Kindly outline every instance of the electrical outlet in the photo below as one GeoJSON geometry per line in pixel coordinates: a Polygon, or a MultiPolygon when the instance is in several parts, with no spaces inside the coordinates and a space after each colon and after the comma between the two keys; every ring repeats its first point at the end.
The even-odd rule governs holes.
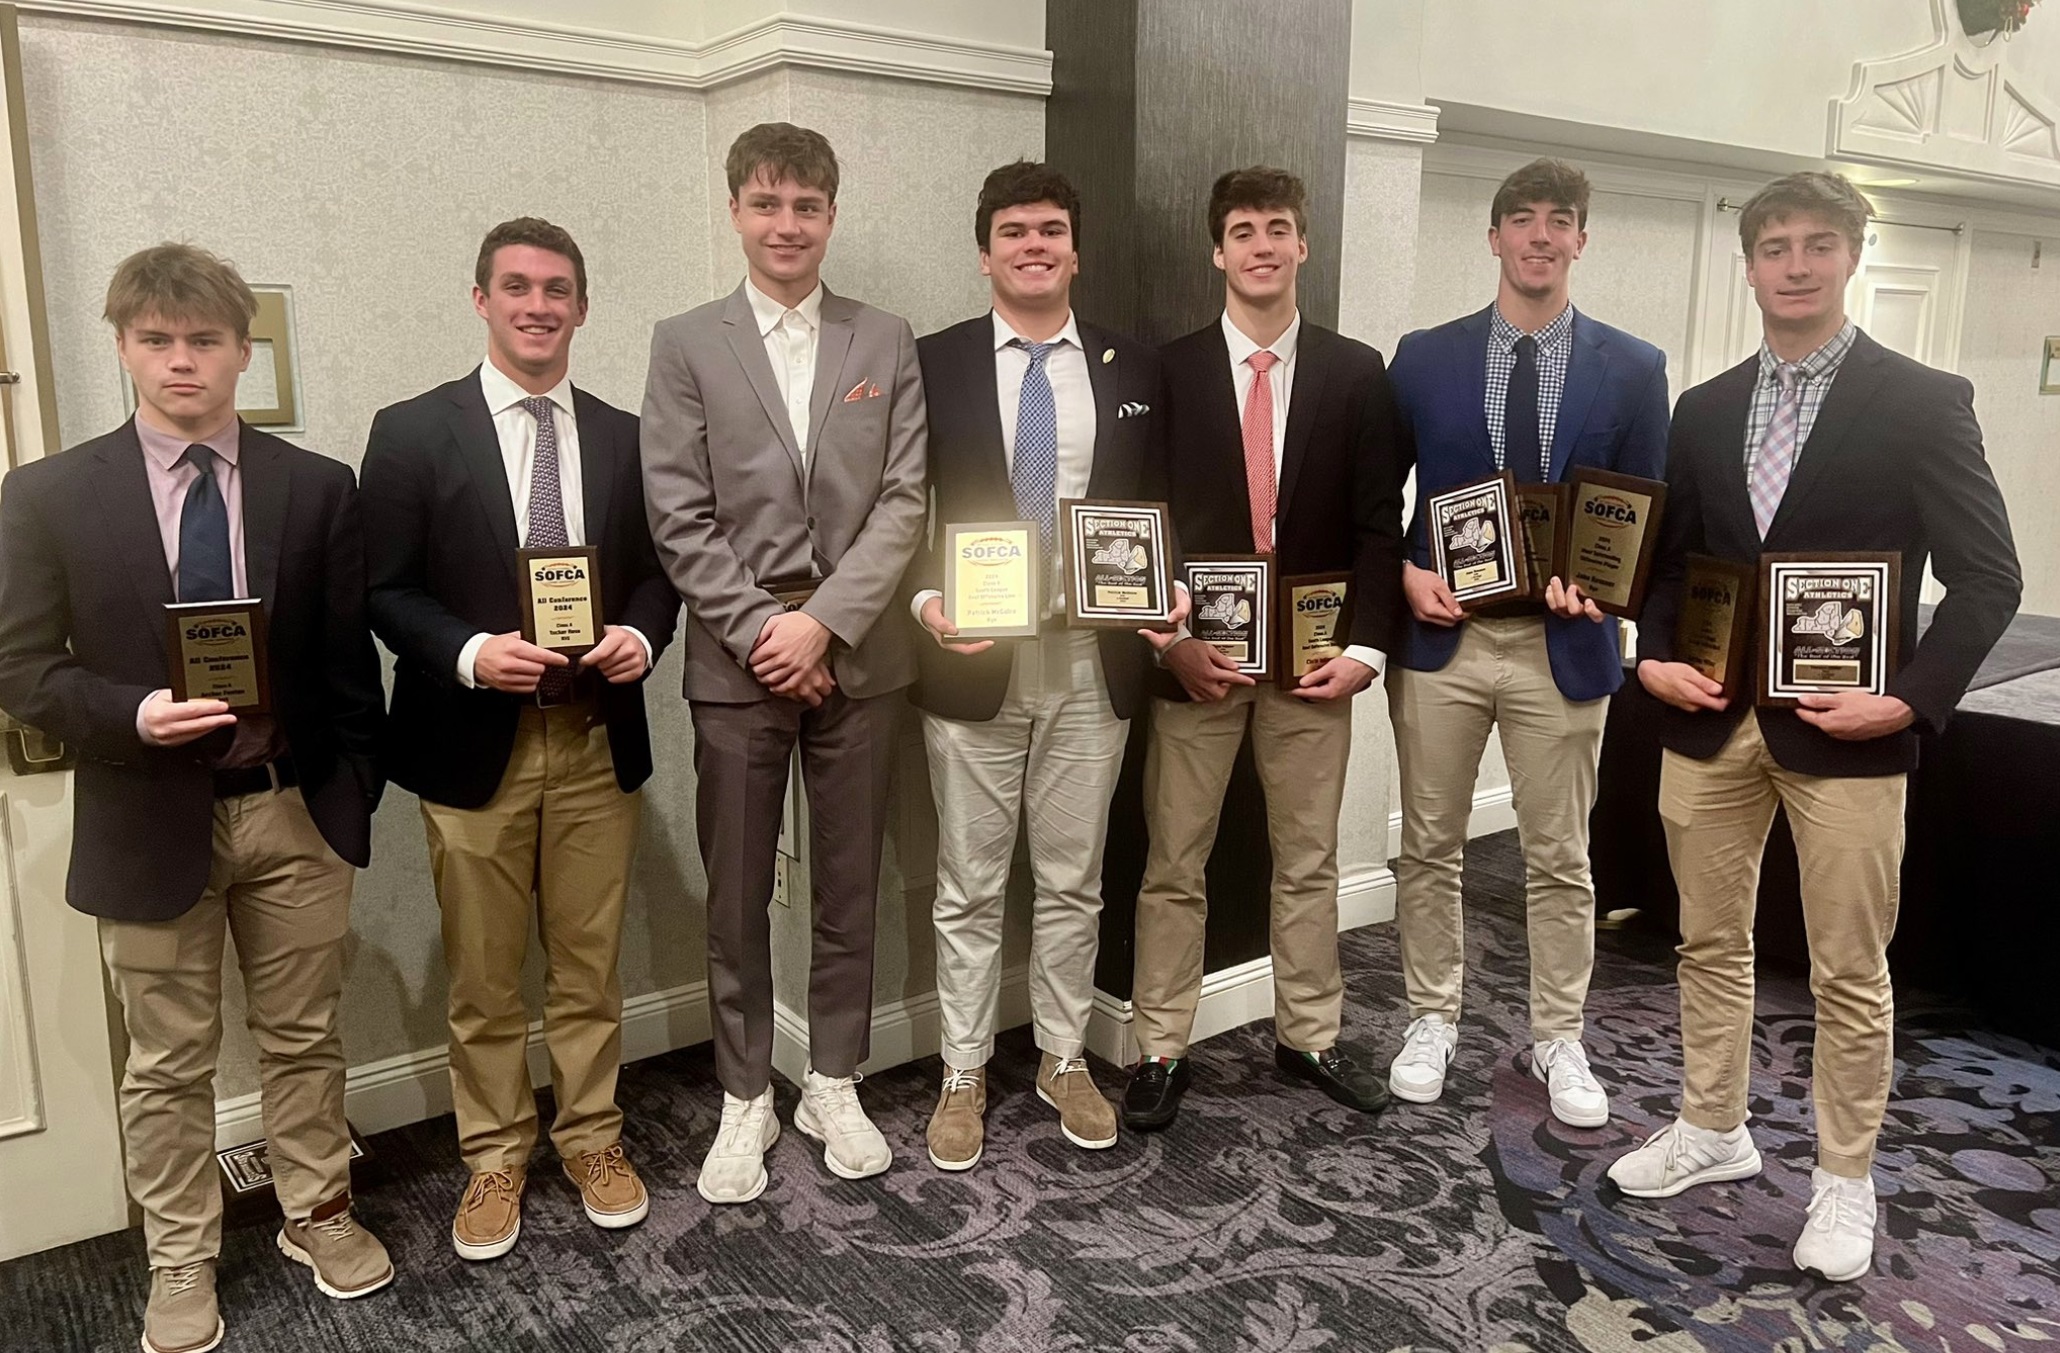
{"type": "Polygon", "coordinates": [[[792,857],[782,853],[776,853],[773,893],[774,902],[783,907],[791,907],[790,886],[790,868],[793,862],[792,857]]]}

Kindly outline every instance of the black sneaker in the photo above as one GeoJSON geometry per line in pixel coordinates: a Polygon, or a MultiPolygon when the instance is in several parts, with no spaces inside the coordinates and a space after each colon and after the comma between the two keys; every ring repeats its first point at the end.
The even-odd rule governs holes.
{"type": "Polygon", "coordinates": [[[1315,1083],[1334,1101],[1366,1113],[1378,1113],[1389,1106],[1389,1092],[1378,1077],[1357,1065],[1348,1057],[1335,1048],[1319,1053],[1306,1053],[1276,1044],[1276,1066],[1291,1077],[1315,1083]]]}
{"type": "Polygon", "coordinates": [[[1132,1130],[1147,1131],[1163,1128],[1171,1123],[1177,1114],[1179,1101],[1190,1086],[1192,1075],[1189,1058],[1174,1059],[1144,1058],[1133,1068],[1123,1097],[1121,1112],[1123,1126],[1132,1130]]]}

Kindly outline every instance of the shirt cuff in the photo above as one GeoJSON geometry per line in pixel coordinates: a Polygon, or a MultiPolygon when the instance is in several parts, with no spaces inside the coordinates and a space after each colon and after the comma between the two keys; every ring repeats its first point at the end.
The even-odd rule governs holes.
{"type": "Polygon", "coordinates": [[[643,650],[646,662],[646,671],[647,675],[655,666],[654,651],[648,638],[639,630],[632,626],[624,625],[619,627],[637,639],[643,650]]]}
{"type": "Polygon", "coordinates": [[[489,633],[482,632],[475,635],[462,647],[456,663],[456,674],[459,681],[466,689],[477,689],[477,683],[474,670],[478,653],[488,639],[492,637],[489,633]]]}
{"type": "Polygon", "coordinates": [[[1345,648],[1342,656],[1358,661],[1370,667],[1378,677],[1385,669],[1387,660],[1385,653],[1376,648],[1363,645],[1350,645],[1345,648]]]}
{"type": "Polygon", "coordinates": [[[146,732],[143,715],[144,708],[152,701],[161,697],[170,698],[171,692],[168,687],[153,691],[138,705],[135,720],[135,727],[140,741],[149,746],[161,745],[146,732]]]}
{"type": "Polygon", "coordinates": [[[911,614],[918,624],[922,626],[922,610],[932,598],[941,600],[943,593],[935,589],[925,589],[917,592],[911,600],[910,607],[911,614]]]}

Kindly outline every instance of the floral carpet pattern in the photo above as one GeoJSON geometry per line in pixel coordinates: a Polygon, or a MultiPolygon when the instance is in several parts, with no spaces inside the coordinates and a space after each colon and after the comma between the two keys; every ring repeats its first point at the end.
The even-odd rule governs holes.
{"type": "MultiPolygon", "coordinates": [[[[1036,1056],[1025,1031],[1006,1036],[991,1070],[988,1153],[973,1172],[946,1175],[927,1164],[922,1139],[938,1076],[934,1059],[869,1078],[861,1094],[897,1153],[890,1173],[855,1184],[830,1177],[814,1144],[788,1129],[772,1153],[770,1189],[753,1205],[713,1209],[691,1187],[720,1110],[705,1046],[633,1065],[622,1077],[630,1148],[654,1196],[650,1221],[626,1233],[591,1228],[546,1149],[533,1167],[521,1245],[505,1260],[470,1266],[451,1253],[446,1228],[464,1179],[446,1118],[379,1135],[358,1175],[360,1216],[392,1246],[401,1276],[389,1291],[349,1304],[323,1299],[273,1247],[271,1223],[231,1216],[220,1279],[231,1350],[446,1350],[781,1350],[785,1353],[932,1353],[1442,1350],[1529,1353],[1887,1352],[2060,1349],[2060,1055],[1972,1028],[1956,1013],[1902,992],[1897,1084],[1876,1177],[1884,1220],[1871,1277],[1830,1286],[1794,1273],[1787,1258],[1808,1198],[1810,1013],[1800,976],[1762,975],[1753,1109],[1764,1174],[1658,1202],[1621,1198],[1603,1179],[1608,1161],[1672,1117],[1679,1058],[1670,952],[1634,931],[1601,935],[1586,1043],[1617,1115],[1603,1130],[1559,1126],[1528,1069],[1520,862],[1511,835],[1478,842],[1468,853],[1468,1008],[1444,1100],[1367,1119],[1277,1075],[1264,1022],[1200,1046],[1194,1087],[1174,1128],[1093,1153],[1070,1147],[1034,1091],[1036,1056]]],[[[0,1349],[133,1350],[148,1280],[136,1231],[0,1266],[0,1349]]],[[[1406,1022],[1391,925],[1346,935],[1347,1042],[1383,1066],[1406,1022]]],[[[790,1122],[795,1092],[779,1082],[779,1115],[790,1122]]]]}

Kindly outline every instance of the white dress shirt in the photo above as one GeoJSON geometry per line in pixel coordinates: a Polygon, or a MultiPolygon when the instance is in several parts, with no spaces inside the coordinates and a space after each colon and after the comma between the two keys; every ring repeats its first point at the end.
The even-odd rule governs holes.
{"type": "MultiPolygon", "coordinates": [[[[1087,356],[1074,316],[1070,311],[1062,328],[1047,341],[1052,347],[1045,360],[1045,370],[1052,388],[1057,421],[1056,501],[1086,496],[1092,475],[1097,413],[1087,356]]],[[[1030,354],[1017,343],[1031,341],[1013,329],[998,313],[992,313],[995,376],[1005,463],[1012,481],[1022,386],[1030,365],[1030,354]]],[[[927,588],[913,596],[910,609],[919,622],[926,601],[943,594],[927,588]]],[[[1064,607],[1064,595],[1049,587],[1044,614],[1055,614],[1064,607]]]]}
{"type": "MultiPolygon", "coordinates": [[[[528,546],[528,511],[534,471],[538,422],[522,404],[532,396],[488,360],[480,366],[480,385],[496,432],[515,515],[519,548],[528,546]]],[[[586,544],[579,438],[569,373],[541,397],[548,399],[556,437],[559,482],[568,546],[581,547],[586,544]]],[[[478,652],[491,635],[483,632],[472,636],[461,650],[455,667],[459,681],[469,688],[476,685],[474,670],[478,652]]],[[[628,627],[644,648],[648,668],[653,652],[648,639],[632,627],[628,627]]]]}
{"type": "MultiPolygon", "coordinates": [[[[1301,320],[1298,310],[1285,331],[1271,344],[1264,347],[1278,359],[1271,371],[1273,460],[1276,486],[1280,481],[1288,416],[1291,402],[1301,320]]],[[[1237,403],[1240,427],[1257,374],[1248,359],[1263,349],[1233,323],[1226,310],[1220,322],[1228,350],[1237,403]]],[[[1386,667],[1386,655],[1380,650],[1366,645],[1347,645],[1343,654],[1370,667],[1378,674],[1386,667]]],[[[1278,539],[1277,515],[1274,536],[1278,539]]]]}
{"type": "Polygon", "coordinates": [[[809,458],[810,402],[814,387],[823,289],[820,281],[797,306],[790,308],[766,294],[747,279],[745,290],[790,421],[796,444],[806,467],[809,458]]]}

